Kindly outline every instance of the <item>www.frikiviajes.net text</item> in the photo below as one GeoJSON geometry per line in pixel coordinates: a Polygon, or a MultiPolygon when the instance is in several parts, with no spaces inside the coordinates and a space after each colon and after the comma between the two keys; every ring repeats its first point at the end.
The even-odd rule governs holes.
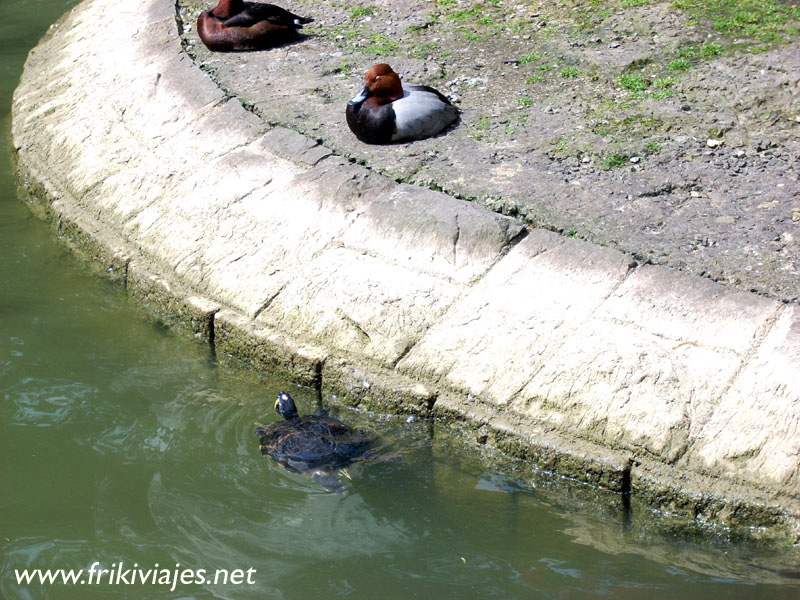
{"type": "Polygon", "coordinates": [[[14,570],[17,585],[81,584],[92,585],[150,585],[169,586],[169,591],[174,591],[178,584],[213,585],[227,584],[236,585],[253,585],[256,569],[214,569],[216,570],[183,568],[177,563],[174,568],[160,567],[158,563],[148,569],[142,568],[135,562],[131,568],[125,568],[124,562],[112,563],[111,568],[101,568],[101,563],[93,562],[88,569],[28,569],[14,570]]]}

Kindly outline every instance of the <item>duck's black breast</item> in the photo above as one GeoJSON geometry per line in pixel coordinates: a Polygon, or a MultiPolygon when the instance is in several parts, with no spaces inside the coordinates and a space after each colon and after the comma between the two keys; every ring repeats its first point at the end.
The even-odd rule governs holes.
{"type": "Polygon", "coordinates": [[[363,142],[373,144],[386,144],[391,142],[396,129],[396,117],[391,103],[380,104],[371,97],[359,103],[348,104],[346,110],[346,118],[348,125],[357,138],[363,142]]]}
{"type": "Polygon", "coordinates": [[[267,21],[271,24],[298,29],[302,23],[308,23],[312,19],[307,19],[299,16],[276,5],[263,3],[245,2],[243,10],[227,19],[222,23],[227,27],[249,27],[261,22],[267,21]]]}

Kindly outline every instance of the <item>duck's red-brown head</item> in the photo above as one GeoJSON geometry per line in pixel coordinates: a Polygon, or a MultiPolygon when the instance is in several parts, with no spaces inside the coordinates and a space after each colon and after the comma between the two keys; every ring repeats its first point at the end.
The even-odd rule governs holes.
{"type": "Polygon", "coordinates": [[[216,7],[211,9],[210,13],[219,19],[225,20],[237,14],[241,13],[244,9],[244,4],[243,0],[220,0],[216,7]]]}
{"type": "Polygon", "coordinates": [[[370,68],[365,75],[364,79],[365,85],[359,94],[350,100],[349,104],[357,104],[371,97],[376,102],[382,104],[394,101],[403,97],[403,90],[400,78],[391,68],[388,64],[383,63],[379,63],[370,68]]]}

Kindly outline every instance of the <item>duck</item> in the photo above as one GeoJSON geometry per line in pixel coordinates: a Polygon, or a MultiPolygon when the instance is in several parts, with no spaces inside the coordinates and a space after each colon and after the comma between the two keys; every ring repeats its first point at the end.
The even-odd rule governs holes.
{"type": "Polygon", "coordinates": [[[264,49],[274,47],[296,39],[298,31],[305,24],[313,22],[312,18],[301,17],[276,5],[238,0],[220,0],[217,6],[200,14],[197,24],[198,35],[209,50],[216,51],[232,51],[264,49]]]}
{"type": "Polygon", "coordinates": [[[460,111],[442,94],[429,86],[413,84],[402,84],[399,76],[388,64],[380,63],[373,66],[365,73],[363,89],[347,103],[346,119],[350,129],[360,141],[370,144],[384,144],[421,139],[436,135],[457,120],[460,111]]]}

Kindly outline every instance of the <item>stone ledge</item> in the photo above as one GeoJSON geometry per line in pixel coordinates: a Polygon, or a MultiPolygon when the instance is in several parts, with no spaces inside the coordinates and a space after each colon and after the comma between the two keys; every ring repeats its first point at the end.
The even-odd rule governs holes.
{"type": "MultiPolygon", "coordinates": [[[[640,267],[620,252],[538,230],[437,192],[400,184],[350,163],[294,132],[268,126],[218,90],[180,49],[172,5],[164,0],[148,0],[144,7],[129,0],[86,0],[31,54],[13,104],[13,134],[19,167],[31,193],[50,202],[36,210],[57,223],[60,232],[122,278],[132,294],[182,322],[222,352],[243,356],[258,368],[276,368],[299,381],[342,394],[347,403],[474,421],[498,447],[552,470],[616,490],[629,489],[658,505],[661,489],[685,498],[704,495],[705,482],[715,481],[707,497],[731,498],[749,508],[734,513],[795,528],[800,514],[799,384],[793,374],[800,359],[797,309],[661,268],[640,267]],[[157,25],[137,31],[125,17],[145,10],[157,25]],[[470,400],[477,401],[482,415],[474,418],[470,400]]],[[[724,523],[730,511],[709,512],[724,523]]]]}

